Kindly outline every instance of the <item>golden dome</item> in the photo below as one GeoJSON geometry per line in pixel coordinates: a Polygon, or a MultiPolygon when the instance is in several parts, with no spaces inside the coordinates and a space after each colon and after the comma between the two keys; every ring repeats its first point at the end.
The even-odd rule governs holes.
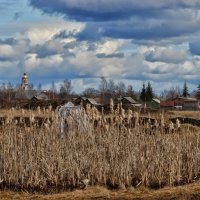
{"type": "Polygon", "coordinates": [[[22,78],[23,79],[27,79],[28,77],[25,71],[22,78]]]}

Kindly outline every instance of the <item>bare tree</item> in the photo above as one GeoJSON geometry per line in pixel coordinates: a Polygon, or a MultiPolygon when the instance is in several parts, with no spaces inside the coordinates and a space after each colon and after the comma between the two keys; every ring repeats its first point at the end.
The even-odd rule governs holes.
{"type": "Polygon", "coordinates": [[[105,77],[101,77],[101,81],[99,87],[99,88],[100,93],[103,93],[101,94],[106,93],[108,87],[108,83],[105,77]]]}
{"type": "Polygon", "coordinates": [[[10,103],[11,99],[14,99],[14,88],[12,83],[10,81],[7,85],[7,88],[8,100],[10,103]]]}
{"type": "Polygon", "coordinates": [[[135,91],[133,90],[133,86],[131,85],[130,84],[127,88],[126,92],[126,96],[132,97],[132,98],[136,100],[137,99],[135,91]]]}
{"type": "Polygon", "coordinates": [[[165,91],[161,92],[160,98],[165,99],[173,99],[178,97],[181,96],[181,91],[179,87],[178,86],[176,87],[172,87],[168,90],[163,90],[165,91]]]}
{"type": "Polygon", "coordinates": [[[52,91],[53,93],[57,93],[57,89],[54,81],[53,80],[51,86],[50,91],[52,91]]]}
{"type": "Polygon", "coordinates": [[[108,83],[107,92],[107,96],[110,98],[114,98],[116,95],[116,86],[113,80],[111,79],[108,83]]]}
{"type": "Polygon", "coordinates": [[[69,95],[70,95],[72,91],[72,87],[71,80],[69,80],[65,79],[64,82],[64,86],[66,90],[68,96],[69,95]]]}
{"type": "Polygon", "coordinates": [[[89,88],[85,89],[82,93],[82,95],[88,97],[93,98],[99,95],[99,91],[93,88],[89,88]]]}
{"type": "Polygon", "coordinates": [[[72,87],[71,80],[65,79],[63,83],[62,85],[61,83],[60,90],[60,97],[62,98],[66,98],[70,96],[72,92],[72,87]]]}
{"type": "Polygon", "coordinates": [[[116,87],[116,94],[119,98],[120,95],[121,97],[125,96],[126,92],[126,88],[125,84],[121,81],[119,82],[118,83],[116,87]]]}
{"type": "Polygon", "coordinates": [[[101,81],[99,87],[99,91],[102,99],[102,103],[105,103],[105,99],[108,86],[108,83],[105,77],[101,77],[101,81]]]}

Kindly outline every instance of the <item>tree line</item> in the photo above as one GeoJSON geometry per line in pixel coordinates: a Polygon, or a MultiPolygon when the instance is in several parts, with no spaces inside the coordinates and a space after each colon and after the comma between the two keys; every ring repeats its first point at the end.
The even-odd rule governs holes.
{"type": "MultiPolygon", "coordinates": [[[[198,86],[196,91],[189,93],[189,88],[188,90],[187,82],[185,81],[181,90],[180,87],[173,87],[168,90],[165,90],[160,93],[160,95],[156,95],[152,86],[151,82],[143,83],[140,91],[135,91],[133,86],[131,85],[126,86],[124,82],[122,81],[116,83],[111,79],[107,79],[101,76],[99,85],[97,89],[91,87],[86,89],[82,92],[78,94],[73,91],[73,86],[71,80],[66,79],[62,82],[58,88],[53,80],[51,86],[48,91],[54,94],[59,99],[63,99],[81,96],[85,96],[89,98],[100,97],[104,100],[108,99],[113,98],[113,99],[126,96],[131,97],[137,101],[149,102],[153,100],[152,99],[156,97],[162,99],[171,99],[182,96],[187,97],[191,96],[200,99],[200,83],[198,86]]],[[[36,88],[32,83],[29,91],[24,91],[19,84],[14,86],[11,82],[7,83],[8,84],[2,83],[0,86],[0,100],[10,101],[17,99],[24,99],[32,97],[43,91],[43,86],[39,83],[36,88]]]]}

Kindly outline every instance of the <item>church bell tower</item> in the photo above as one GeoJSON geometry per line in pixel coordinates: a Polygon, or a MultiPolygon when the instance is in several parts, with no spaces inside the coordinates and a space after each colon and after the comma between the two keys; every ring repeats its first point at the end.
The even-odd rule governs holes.
{"type": "Polygon", "coordinates": [[[30,89],[28,79],[27,73],[25,71],[22,77],[22,81],[21,86],[23,90],[29,90],[30,89]]]}

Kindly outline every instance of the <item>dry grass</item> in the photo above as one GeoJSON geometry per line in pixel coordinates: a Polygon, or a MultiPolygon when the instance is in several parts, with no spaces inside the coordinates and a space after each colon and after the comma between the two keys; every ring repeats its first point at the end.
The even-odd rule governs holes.
{"type": "Polygon", "coordinates": [[[40,109],[39,113],[38,110],[34,110],[18,109],[14,109],[14,108],[9,110],[7,109],[1,109],[0,112],[0,117],[18,116],[29,117],[31,115],[42,117],[46,117],[50,116],[51,113],[50,113],[48,109],[40,109]]]}
{"type": "MultiPolygon", "coordinates": [[[[87,112],[90,113],[90,124],[95,124],[85,133],[78,131],[77,127],[75,126],[61,138],[57,125],[57,119],[54,112],[49,110],[47,114],[53,118],[53,123],[46,123],[44,127],[38,128],[34,121],[34,117],[37,113],[18,111],[22,116],[28,114],[33,124],[29,127],[23,126],[19,126],[9,119],[1,128],[0,139],[0,185],[3,189],[54,192],[79,188],[82,180],[88,178],[91,186],[105,186],[111,189],[124,189],[124,192],[113,192],[97,187],[91,187],[87,190],[68,193],[70,199],[74,195],[84,195],[83,200],[91,197],[86,195],[94,195],[92,198],[100,191],[100,195],[109,195],[101,197],[105,199],[108,197],[118,199],[122,198],[127,199],[131,195],[150,199],[152,195],[157,195],[153,191],[143,190],[131,191],[132,188],[144,187],[155,188],[161,188],[165,186],[172,186],[190,183],[199,180],[200,170],[200,138],[199,129],[193,129],[188,126],[184,126],[178,129],[168,130],[166,135],[166,124],[164,116],[160,116],[161,121],[143,123],[139,119],[139,113],[125,112],[119,107],[117,110],[113,111],[108,119],[103,113],[99,113],[94,109],[88,108],[87,112]]],[[[16,110],[7,111],[8,119],[16,115],[16,110]]],[[[21,194],[28,198],[37,199],[37,196],[26,196],[26,194],[21,194]]],[[[67,199],[64,194],[60,194],[60,199],[67,199]]],[[[47,199],[49,196],[38,196],[38,198],[47,199]]],[[[194,184],[195,188],[199,188],[199,184],[194,184]]],[[[163,192],[167,193],[168,189],[164,189],[163,192]]]]}
{"type": "Polygon", "coordinates": [[[87,199],[87,200],[94,199],[103,199],[101,200],[110,199],[117,199],[121,200],[122,199],[126,200],[124,199],[150,200],[154,200],[158,199],[167,200],[171,199],[176,200],[185,200],[200,199],[200,183],[198,182],[196,183],[187,185],[187,186],[172,187],[168,187],[158,190],[151,190],[144,188],[137,188],[139,189],[130,188],[129,190],[125,190],[111,191],[102,187],[96,186],[98,187],[90,187],[84,190],[76,190],[72,192],[67,192],[58,194],[50,195],[31,194],[23,192],[21,193],[12,192],[4,191],[0,192],[0,199],[5,200],[9,200],[14,199],[21,200],[25,199],[30,200],[70,200],[74,199],[78,200],[87,199]]]}
{"type": "Polygon", "coordinates": [[[197,119],[200,119],[200,111],[169,111],[168,114],[169,116],[174,117],[174,116],[177,117],[189,117],[197,119]]]}

